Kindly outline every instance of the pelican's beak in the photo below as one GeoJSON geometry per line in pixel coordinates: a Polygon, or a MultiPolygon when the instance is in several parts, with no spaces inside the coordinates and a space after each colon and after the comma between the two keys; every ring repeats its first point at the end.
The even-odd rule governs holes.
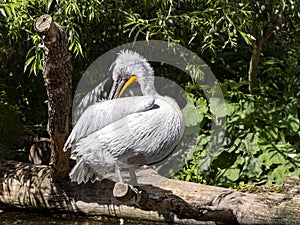
{"type": "Polygon", "coordinates": [[[137,78],[135,75],[133,75],[127,79],[120,79],[114,82],[112,86],[111,90],[108,97],[109,100],[121,97],[123,93],[130,84],[139,80],[137,78]]]}

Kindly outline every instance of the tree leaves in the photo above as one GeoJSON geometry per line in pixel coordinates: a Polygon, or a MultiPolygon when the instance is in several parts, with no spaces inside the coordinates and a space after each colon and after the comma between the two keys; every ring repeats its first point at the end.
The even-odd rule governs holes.
{"type": "Polygon", "coordinates": [[[192,127],[198,125],[203,121],[205,114],[206,113],[208,109],[206,105],[206,100],[203,98],[199,98],[197,101],[197,105],[195,106],[194,100],[192,96],[193,95],[187,94],[185,95],[186,101],[186,105],[182,110],[183,115],[184,117],[185,125],[188,127],[192,127]]]}
{"type": "MultiPolygon", "coordinates": [[[[198,180],[202,180],[209,184],[216,185],[236,187],[239,183],[250,183],[254,182],[265,183],[269,185],[276,184],[281,184],[286,177],[300,174],[299,129],[299,122],[297,110],[300,109],[299,101],[290,96],[288,103],[284,105],[276,104],[263,96],[250,96],[239,91],[244,85],[235,86],[230,80],[224,84],[227,88],[227,96],[231,96],[226,100],[226,110],[227,122],[224,128],[226,132],[224,140],[219,148],[211,156],[210,143],[212,137],[213,131],[202,133],[197,147],[190,164],[198,165],[198,170],[195,175],[189,174],[190,181],[194,176],[198,180]]],[[[218,112],[218,99],[212,99],[209,104],[209,111],[216,110],[211,113],[224,114],[218,112]]],[[[280,103],[283,99],[276,99],[280,103]]]]}

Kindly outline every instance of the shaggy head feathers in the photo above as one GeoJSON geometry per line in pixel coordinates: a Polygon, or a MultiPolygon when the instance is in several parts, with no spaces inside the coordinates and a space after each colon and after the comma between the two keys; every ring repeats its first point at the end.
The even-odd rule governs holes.
{"type": "Polygon", "coordinates": [[[140,80],[142,75],[143,76],[154,76],[154,72],[152,68],[148,62],[147,62],[146,58],[134,51],[132,51],[127,49],[125,50],[121,50],[118,54],[118,56],[112,65],[111,68],[113,68],[113,79],[115,80],[119,78],[121,76],[125,77],[128,76],[136,75],[140,80]]]}

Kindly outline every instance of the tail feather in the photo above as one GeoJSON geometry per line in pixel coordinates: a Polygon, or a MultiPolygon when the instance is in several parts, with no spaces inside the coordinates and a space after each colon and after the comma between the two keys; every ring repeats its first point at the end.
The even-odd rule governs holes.
{"type": "Polygon", "coordinates": [[[92,182],[96,182],[94,181],[98,178],[98,174],[89,166],[84,162],[82,158],[78,160],[76,164],[73,168],[69,174],[70,178],[72,182],[76,182],[79,184],[83,182],[86,183],[90,180],[92,182]]]}

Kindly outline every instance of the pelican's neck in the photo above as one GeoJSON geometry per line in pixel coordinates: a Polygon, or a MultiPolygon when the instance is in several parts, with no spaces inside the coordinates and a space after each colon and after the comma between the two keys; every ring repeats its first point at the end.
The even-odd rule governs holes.
{"type": "Polygon", "coordinates": [[[156,90],[151,88],[152,89],[148,88],[150,89],[142,89],[142,93],[144,96],[149,95],[153,96],[157,96],[158,94],[156,90]]]}
{"type": "Polygon", "coordinates": [[[155,78],[151,70],[150,73],[151,74],[143,74],[143,75],[139,80],[139,82],[141,86],[141,91],[144,96],[149,95],[154,95],[152,96],[158,95],[158,94],[155,88],[154,82],[155,78]]]}

